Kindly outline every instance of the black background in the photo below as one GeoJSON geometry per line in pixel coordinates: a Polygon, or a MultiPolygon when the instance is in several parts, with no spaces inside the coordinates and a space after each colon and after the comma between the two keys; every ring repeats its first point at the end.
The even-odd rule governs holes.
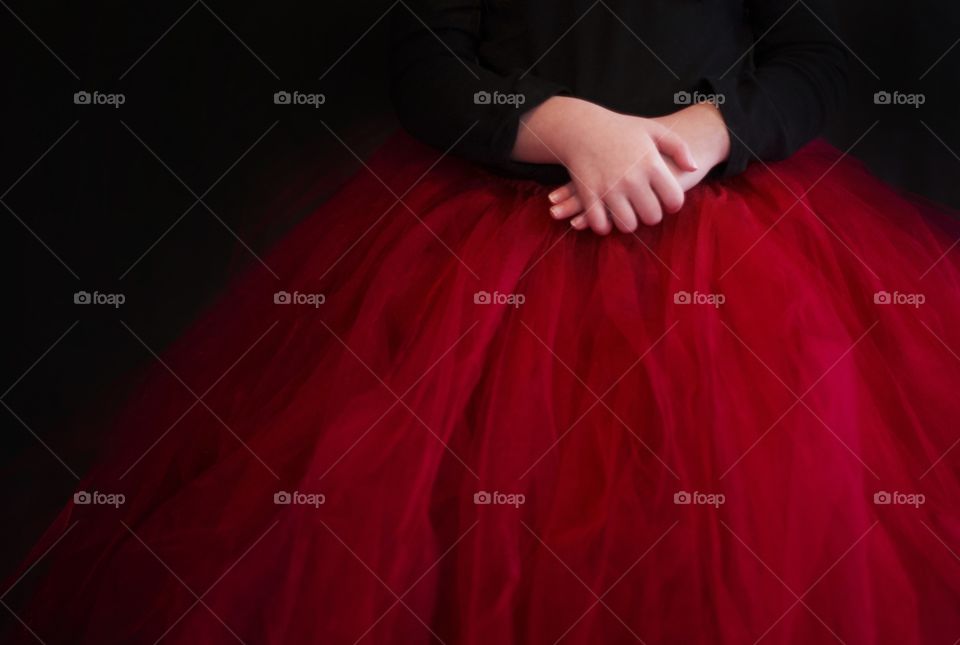
{"type": "MultiPolygon", "coordinates": [[[[3,316],[7,323],[0,378],[3,455],[0,466],[5,532],[1,572],[7,573],[78,484],[67,468],[82,475],[100,446],[96,420],[111,413],[133,371],[155,361],[120,321],[160,352],[216,294],[230,275],[241,269],[265,270],[255,257],[361,167],[354,155],[369,155],[397,126],[387,98],[386,61],[390,12],[407,10],[389,2],[275,2],[246,5],[218,0],[153,3],[42,3],[11,0],[0,9],[4,93],[0,175],[0,237],[3,243],[3,316]],[[119,310],[73,305],[73,293],[80,290],[124,293],[128,301],[119,310]],[[279,90],[323,93],[328,101],[320,108],[274,105],[273,94],[279,90]],[[73,94],[80,90],[124,93],[123,107],[74,105],[73,94]]],[[[881,123],[851,150],[889,182],[941,202],[960,206],[960,175],[958,107],[960,10],[949,2],[879,3],[858,0],[842,2],[843,24],[838,35],[853,52],[851,92],[846,109],[831,122],[827,138],[846,150],[878,119],[881,123]],[[924,92],[927,102],[921,109],[873,105],[875,91],[924,92]]]]}

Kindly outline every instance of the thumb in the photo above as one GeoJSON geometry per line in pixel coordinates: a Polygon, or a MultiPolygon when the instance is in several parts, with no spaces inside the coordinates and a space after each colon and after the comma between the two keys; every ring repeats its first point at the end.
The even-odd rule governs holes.
{"type": "Polygon", "coordinates": [[[684,171],[691,172],[697,171],[699,167],[688,144],[680,135],[668,130],[664,130],[656,139],[657,146],[661,153],[670,157],[679,168],[684,171]]]}

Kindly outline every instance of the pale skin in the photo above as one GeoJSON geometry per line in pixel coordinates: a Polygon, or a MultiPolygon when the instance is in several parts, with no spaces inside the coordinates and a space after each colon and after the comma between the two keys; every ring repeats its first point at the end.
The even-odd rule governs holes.
{"type": "Polygon", "coordinates": [[[655,225],[662,221],[664,213],[675,213],[682,208],[686,191],[699,184],[714,167],[727,159],[730,147],[729,134],[719,110],[711,104],[701,103],[662,117],[646,118],[620,114],[580,99],[558,96],[550,99],[523,116],[512,156],[516,160],[530,163],[561,164],[569,171],[573,181],[549,194],[551,215],[558,220],[569,219],[575,230],[591,229],[597,234],[606,235],[615,229],[627,233],[633,233],[640,224],[655,225]]]}

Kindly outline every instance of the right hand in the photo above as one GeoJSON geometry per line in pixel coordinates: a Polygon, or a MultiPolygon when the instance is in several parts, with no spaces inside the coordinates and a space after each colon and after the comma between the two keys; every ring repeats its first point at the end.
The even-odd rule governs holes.
{"type": "Polygon", "coordinates": [[[695,171],[698,166],[687,143],[665,125],[655,120],[619,114],[585,101],[568,97],[554,97],[523,117],[513,156],[517,160],[538,163],[559,162],[567,168],[584,209],[585,223],[600,236],[610,233],[613,227],[627,233],[635,231],[640,223],[654,225],[662,220],[664,210],[671,213],[679,211],[684,201],[684,192],[667,162],[666,157],[682,170],[695,171]]]}

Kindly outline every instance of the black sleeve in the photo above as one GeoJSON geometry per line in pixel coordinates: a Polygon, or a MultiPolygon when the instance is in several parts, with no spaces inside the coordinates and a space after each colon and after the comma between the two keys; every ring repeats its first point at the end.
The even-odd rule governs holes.
{"type": "Polygon", "coordinates": [[[731,148],[728,160],[718,173],[729,177],[743,172],[755,155],[764,160],[779,160],[787,157],[820,133],[827,116],[840,104],[846,84],[847,51],[837,35],[832,0],[808,0],[796,3],[791,0],[747,0],[745,8],[755,44],[751,55],[729,73],[706,79],[707,92],[723,95],[725,102],[719,106],[730,131],[731,148]]]}
{"type": "Polygon", "coordinates": [[[451,149],[459,156],[507,171],[529,170],[530,165],[510,161],[510,155],[515,144],[521,115],[555,95],[569,93],[563,86],[536,77],[521,69],[497,74],[479,64],[478,51],[482,25],[481,0],[421,0],[395,6],[392,54],[392,98],[402,125],[414,136],[442,150],[451,149]]]}

